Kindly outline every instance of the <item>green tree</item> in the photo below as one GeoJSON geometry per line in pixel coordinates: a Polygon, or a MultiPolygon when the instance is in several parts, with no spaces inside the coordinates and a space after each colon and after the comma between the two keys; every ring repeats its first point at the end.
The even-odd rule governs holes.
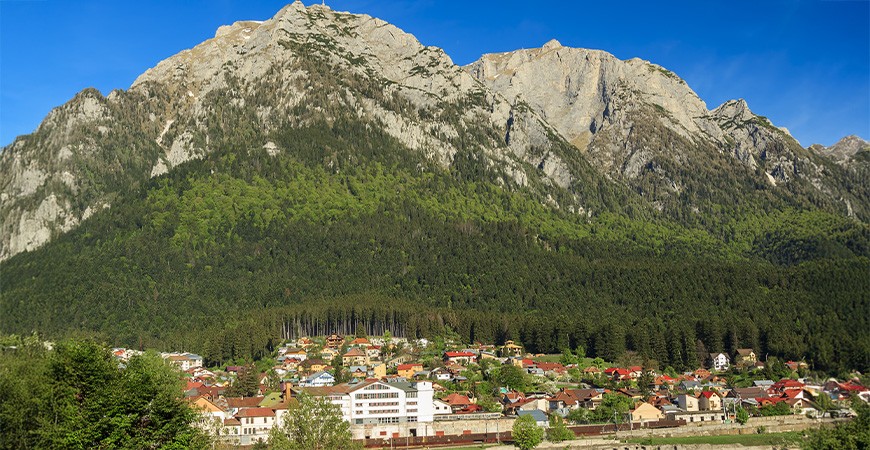
{"type": "Polygon", "coordinates": [[[520,368],[511,364],[500,366],[493,380],[500,386],[520,391],[525,391],[528,387],[528,378],[526,373],[520,368]]]}
{"type": "Polygon", "coordinates": [[[748,422],[749,416],[749,414],[747,410],[741,406],[737,408],[736,415],[736,420],[739,424],[744,425],[748,422]]]}
{"type": "Polygon", "coordinates": [[[573,432],[567,428],[562,418],[555,414],[550,416],[550,426],[546,432],[547,440],[551,442],[557,443],[576,438],[573,432]]]}
{"type": "Polygon", "coordinates": [[[815,400],[815,407],[820,411],[822,418],[830,411],[836,408],[836,406],[830,396],[824,392],[819,392],[815,400]]]}
{"type": "Polygon", "coordinates": [[[131,449],[152,448],[207,448],[210,444],[208,437],[192,425],[199,416],[179,396],[181,389],[180,373],[153,352],[133,357],[122,368],[112,357],[107,348],[89,341],[65,341],[56,345],[54,350],[37,354],[18,353],[0,358],[0,414],[0,448],[62,448],[66,449],[107,448],[131,449]],[[26,383],[41,388],[36,391],[26,391],[8,376],[16,374],[4,368],[19,367],[22,358],[31,368],[26,383]],[[10,415],[16,408],[15,414],[27,413],[27,423],[9,421],[10,415]]]}
{"type": "Polygon", "coordinates": [[[591,419],[591,415],[589,410],[583,407],[571,410],[566,417],[567,419],[576,424],[582,424],[589,423],[591,419]]]}
{"type": "Polygon", "coordinates": [[[270,431],[270,445],[273,450],[316,450],[357,449],[362,447],[358,443],[353,441],[349,423],[343,420],[340,408],[325,398],[312,396],[302,393],[297,398],[299,404],[285,414],[281,423],[270,431]]]}
{"type": "Polygon", "coordinates": [[[248,397],[256,395],[259,390],[259,374],[254,364],[250,363],[245,365],[240,368],[237,374],[236,379],[228,391],[228,395],[233,396],[248,397]]]}
{"type": "Polygon", "coordinates": [[[514,441],[514,445],[522,450],[530,450],[536,447],[543,441],[544,433],[544,429],[539,426],[531,415],[525,415],[516,419],[512,428],[512,436],[514,441]]]}
{"type": "Polygon", "coordinates": [[[653,384],[655,380],[653,373],[649,370],[644,370],[638,378],[637,381],[637,385],[638,389],[641,393],[641,395],[645,398],[652,394],[653,384]]]}
{"type": "Polygon", "coordinates": [[[632,406],[632,399],[623,395],[615,394],[605,394],[600,405],[593,411],[593,417],[596,421],[603,422],[613,421],[616,423],[621,423],[632,406]]]}

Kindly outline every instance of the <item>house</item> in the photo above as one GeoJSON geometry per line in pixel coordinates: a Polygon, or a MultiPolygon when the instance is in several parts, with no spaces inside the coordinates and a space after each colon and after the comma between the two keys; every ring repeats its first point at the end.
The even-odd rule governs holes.
{"type": "Polygon", "coordinates": [[[701,390],[702,388],[701,384],[697,381],[693,380],[683,380],[678,384],[679,389],[686,391],[692,391],[697,392],[701,390]]]}
{"type": "Polygon", "coordinates": [[[182,371],[187,371],[192,368],[202,367],[203,359],[201,356],[190,353],[170,353],[166,354],[162,354],[163,357],[182,371]]]}
{"type": "Polygon", "coordinates": [[[356,338],[351,341],[349,345],[353,347],[362,347],[367,348],[371,346],[372,345],[368,339],[363,337],[359,337],[361,338],[356,338]]]}
{"type": "Polygon", "coordinates": [[[240,436],[244,441],[253,442],[260,440],[264,442],[268,441],[270,431],[276,422],[276,418],[275,411],[271,408],[259,407],[242,409],[234,416],[240,423],[241,431],[240,436]]]}
{"type": "Polygon", "coordinates": [[[234,418],[228,418],[223,421],[223,428],[220,434],[220,439],[231,444],[240,445],[239,436],[241,433],[241,423],[238,419],[234,418]]]}
{"type": "Polygon", "coordinates": [[[297,347],[302,348],[307,348],[315,345],[314,341],[307,337],[302,337],[298,339],[297,338],[296,343],[295,343],[297,347]]]}
{"type": "Polygon", "coordinates": [[[452,414],[452,410],[451,406],[447,403],[441,400],[435,399],[433,401],[434,411],[434,415],[452,414]]]}
{"type": "Polygon", "coordinates": [[[630,422],[643,423],[661,420],[665,417],[662,411],[649,403],[645,402],[641,402],[636,405],[634,409],[630,411],[630,422]]]}
{"type": "Polygon", "coordinates": [[[397,367],[398,365],[412,362],[416,358],[412,354],[404,352],[392,358],[387,361],[387,365],[390,367],[397,367]]]}
{"type": "Polygon", "coordinates": [[[717,392],[713,391],[705,391],[700,394],[698,398],[699,410],[702,411],[717,411],[722,410],[722,397],[717,392]]]}
{"type": "Polygon", "coordinates": [[[345,367],[356,366],[363,366],[368,365],[369,359],[364,350],[357,347],[354,347],[342,356],[342,362],[345,367]]]}
{"type": "Polygon", "coordinates": [[[721,372],[729,370],[730,365],[730,357],[724,353],[718,352],[720,353],[710,353],[709,356],[708,367],[712,370],[717,372],[721,372]]]}
{"type": "Polygon", "coordinates": [[[452,379],[453,375],[450,370],[443,367],[438,367],[430,371],[430,378],[441,381],[448,381],[452,379]]]}
{"type": "Polygon", "coordinates": [[[523,347],[517,344],[512,340],[507,340],[500,350],[502,356],[518,356],[522,355],[523,351],[523,347]]]}
{"type": "Polygon", "coordinates": [[[738,365],[742,367],[749,367],[753,365],[757,362],[757,357],[755,353],[752,349],[737,349],[736,352],[737,352],[735,360],[738,365]]]}
{"type": "Polygon", "coordinates": [[[423,370],[423,365],[419,363],[411,363],[409,364],[401,364],[397,366],[397,374],[401,377],[408,379],[413,378],[414,374],[423,370]]]}
{"type": "Polygon", "coordinates": [[[686,394],[682,394],[677,397],[677,405],[681,410],[689,412],[699,411],[699,402],[697,398],[691,395],[686,394]]]}
{"type": "Polygon", "coordinates": [[[604,374],[608,377],[615,381],[627,381],[631,379],[631,372],[627,369],[615,367],[610,367],[612,368],[605,369],[604,374]]]}
{"type": "Polygon", "coordinates": [[[461,364],[465,365],[475,363],[477,359],[477,355],[474,353],[466,351],[448,351],[444,353],[443,359],[445,363],[461,364]]]}
{"type": "Polygon", "coordinates": [[[384,378],[388,375],[386,373],[387,369],[386,364],[382,363],[373,363],[369,371],[369,378],[373,378],[380,379],[384,378]]]}
{"type": "Polygon", "coordinates": [[[301,365],[304,370],[308,373],[314,373],[326,370],[329,365],[324,361],[320,359],[306,359],[301,365]]]}
{"type": "Polygon", "coordinates": [[[331,361],[340,354],[338,350],[329,347],[325,347],[320,353],[320,358],[327,361],[331,361]]]}
{"type": "Polygon", "coordinates": [[[326,338],[326,344],[328,348],[337,349],[343,345],[344,341],[344,337],[336,334],[332,334],[326,338]]]}
{"type": "Polygon", "coordinates": [[[283,354],[284,358],[290,358],[295,359],[301,362],[307,358],[307,351],[302,348],[292,348],[284,350],[283,354]]]}
{"type": "Polygon", "coordinates": [[[728,397],[737,399],[742,400],[751,399],[768,396],[767,389],[763,387],[757,387],[743,388],[734,388],[728,393],[728,397]]]}
{"type": "Polygon", "coordinates": [[[556,362],[553,363],[549,362],[540,362],[536,364],[538,369],[542,370],[546,375],[563,375],[567,373],[567,369],[560,363],[556,362]]]}
{"type": "Polygon", "coordinates": [[[373,360],[379,360],[381,357],[381,346],[372,345],[365,349],[366,354],[370,361],[373,360]]]}
{"type": "Polygon", "coordinates": [[[348,367],[348,372],[351,377],[363,379],[368,377],[368,372],[369,374],[368,368],[364,365],[356,365],[348,367]]]}
{"type": "Polygon", "coordinates": [[[467,396],[456,393],[452,393],[441,400],[446,403],[450,406],[453,413],[459,413],[469,408],[473,403],[467,396]]]}
{"type": "Polygon", "coordinates": [[[331,373],[324,371],[319,371],[305,378],[299,382],[299,387],[317,387],[330,386],[334,385],[335,381],[335,377],[331,373]]]}

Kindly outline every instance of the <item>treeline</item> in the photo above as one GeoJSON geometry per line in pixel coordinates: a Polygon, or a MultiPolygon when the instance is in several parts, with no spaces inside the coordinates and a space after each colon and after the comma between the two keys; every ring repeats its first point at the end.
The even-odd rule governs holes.
{"type": "MultiPolygon", "coordinates": [[[[556,351],[584,346],[589,354],[616,361],[625,354],[680,368],[697,367],[704,353],[751,346],[763,354],[809,359],[816,369],[831,371],[870,368],[868,226],[822,212],[779,212],[757,217],[736,217],[717,234],[705,229],[689,229],[662,218],[603,212],[589,219],[545,206],[534,192],[503,189],[490,182],[473,181],[430,167],[421,171],[384,137],[385,148],[353,150],[372,142],[366,128],[351,124],[283,131],[282,145],[304,147],[273,158],[262,151],[231,148],[185,165],[131,193],[72,232],[37,251],[21,254],[4,263],[0,331],[23,334],[36,330],[52,337],[94,334],[117,345],[198,351],[213,363],[266,355],[299,322],[323,332],[363,329],[376,334],[385,329],[408,336],[430,336],[452,328],[466,341],[500,342],[515,338],[534,351],[556,351]]],[[[600,201],[605,206],[619,196],[609,194],[600,201]]]]}

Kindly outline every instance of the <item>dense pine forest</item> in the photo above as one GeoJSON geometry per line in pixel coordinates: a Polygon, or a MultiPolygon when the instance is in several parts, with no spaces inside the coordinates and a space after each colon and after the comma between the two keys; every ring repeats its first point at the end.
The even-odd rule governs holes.
{"type": "Polygon", "coordinates": [[[221,150],[148,181],[72,231],[37,251],[20,254],[4,263],[0,331],[25,335],[37,330],[49,339],[86,335],[117,345],[193,351],[203,354],[209,364],[265,356],[282,339],[303,333],[357,332],[429,337],[450,330],[466,341],[500,342],[514,338],[536,353],[581,347],[612,362],[628,354],[663,367],[695,368],[705,353],[752,346],[759,354],[807,360],[817,371],[870,370],[870,229],[866,224],[822,211],[764,211],[755,215],[719,214],[731,218],[689,227],[641,206],[630,192],[599,180],[593,217],[558,210],[521,188],[505,189],[471,151],[448,170],[428,165],[392,139],[360,123],[333,123],[283,130],[271,137],[286,151],[276,156],[246,146],[242,134],[221,150]]]}

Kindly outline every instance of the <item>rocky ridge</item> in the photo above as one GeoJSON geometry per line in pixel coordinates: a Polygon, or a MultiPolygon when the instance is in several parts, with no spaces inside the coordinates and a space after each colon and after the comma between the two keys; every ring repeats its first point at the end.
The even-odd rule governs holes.
{"type": "MultiPolygon", "coordinates": [[[[466,67],[467,71],[489,87],[511,100],[526,102],[590,160],[591,164],[611,178],[622,182],[649,199],[660,209],[673,209],[688,204],[693,211],[711,212],[716,206],[740,191],[762,203],[772,200],[798,207],[823,203],[829,208],[845,213],[851,210],[849,204],[866,204],[867,192],[852,192],[842,187],[842,179],[850,177],[826,159],[802,148],[786,129],[776,127],[767,119],[752,112],[744,100],[730,100],[711,111],[682,78],[658,65],[636,58],[623,61],[604,51],[564,47],[554,39],[540,48],[486,55],[466,67]],[[710,190],[722,191],[708,195],[710,190]]],[[[866,220],[867,210],[860,212],[866,220]]]]}
{"type": "MultiPolygon", "coordinates": [[[[460,170],[457,162],[472,161],[485,168],[490,180],[508,189],[525,189],[552,206],[588,215],[596,212],[601,175],[631,188],[657,209],[683,217],[680,207],[706,213],[737,196],[749,196],[768,207],[813,205],[867,219],[867,193],[842,188],[855,175],[814,152],[802,148],[784,131],[751,112],[743,100],[730,101],[711,111],[683,80],[668,70],[640,59],[622,61],[603,51],[568,48],[553,40],[540,48],[486,56],[465,68],[457,67],[442,49],[422,45],[415,37],[375,17],[340,12],[318,5],[307,7],[296,1],[265,22],[243,21],[219,28],[213,38],[169,58],[142,74],[128,90],[116,90],[105,96],[90,88],[51,112],[33,134],[19,137],[0,153],[0,260],[34,249],[112,204],[115,198],[191,159],[201,158],[218,148],[262,148],[272,156],[285,152],[281,129],[332,126],[350,121],[385,132],[419,158],[419,170],[460,170]]],[[[353,164],[355,156],[335,154],[321,163],[338,172],[343,164],[353,164]]]]}

